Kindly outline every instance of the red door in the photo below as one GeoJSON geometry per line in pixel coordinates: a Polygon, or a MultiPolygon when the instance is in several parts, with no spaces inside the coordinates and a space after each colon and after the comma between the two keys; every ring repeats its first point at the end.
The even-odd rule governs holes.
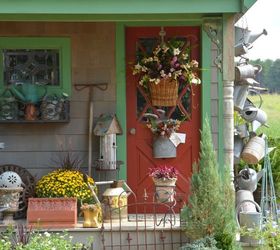
{"type": "MultiPolygon", "coordinates": [[[[179,90],[178,103],[176,107],[160,107],[165,110],[168,117],[175,119],[182,119],[183,115],[188,115],[189,119],[181,124],[179,132],[186,134],[186,142],[177,147],[177,158],[154,159],[152,155],[152,148],[153,134],[146,126],[143,120],[143,116],[145,112],[155,112],[156,107],[152,106],[146,93],[137,83],[137,78],[132,75],[132,66],[136,61],[136,57],[140,51],[145,52],[153,49],[160,41],[159,33],[161,29],[160,27],[131,27],[126,29],[126,69],[127,131],[127,164],[128,184],[136,194],[138,202],[142,200],[146,191],[151,202],[153,198],[154,187],[151,179],[148,174],[149,169],[161,165],[174,165],[180,173],[176,185],[176,189],[177,197],[182,197],[186,202],[189,191],[189,181],[192,171],[192,164],[197,160],[199,155],[200,127],[200,91],[201,86],[194,86],[179,90]]],[[[200,27],[165,27],[165,40],[176,39],[182,41],[182,46],[186,43],[192,47],[190,57],[200,62],[200,27]]]]}

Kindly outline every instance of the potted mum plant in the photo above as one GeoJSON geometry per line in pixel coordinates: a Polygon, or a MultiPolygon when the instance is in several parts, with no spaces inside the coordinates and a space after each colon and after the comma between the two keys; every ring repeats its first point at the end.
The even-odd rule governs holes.
{"type": "Polygon", "coordinates": [[[198,62],[195,60],[191,60],[189,54],[191,48],[184,46],[178,46],[179,43],[170,42],[168,42],[159,44],[151,53],[144,56],[134,65],[133,74],[139,77],[138,83],[150,94],[151,101],[153,106],[176,106],[176,102],[178,97],[178,88],[180,84],[184,85],[191,84],[200,84],[200,80],[197,73],[198,67],[198,62]]]}
{"type": "Polygon", "coordinates": [[[156,200],[160,202],[173,202],[174,200],[174,190],[176,186],[176,184],[178,173],[177,169],[173,166],[157,166],[159,167],[151,168],[149,170],[149,176],[152,177],[154,184],[155,184],[156,200]]]}
{"type": "Polygon", "coordinates": [[[30,225],[36,225],[48,227],[75,227],[77,220],[77,207],[84,203],[91,203],[93,200],[91,191],[88,184],[93,185],[94,181],[91,177],[87,176],[85,181],[84,174],[78,170],[80,162],[77,157],[73,157],[68,153],[62,161],[59,168],[42,177],[37,183],[35,189],[35,194],[37,198],[30,198],[28,203],[27,220],[30,225]]]}

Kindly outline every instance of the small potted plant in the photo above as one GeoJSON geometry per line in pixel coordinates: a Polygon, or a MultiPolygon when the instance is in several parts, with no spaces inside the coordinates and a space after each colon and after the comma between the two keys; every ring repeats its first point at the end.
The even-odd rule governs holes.
{"type": "Polygon", "coordinates": [[[198,69],[198,61],[190,59],[190,48],[177,41],[173,40],[168,42],[159,44],[151,53],[147,53],[138,60],[133,69],[133,74],[139,76],[138,82],[150,95],[151,101],[153,106],[176,106],[178,95],[178,89],[179,85],[196,84],[200,84],[200,80],[197,73],[198,69]]]}
{"type": "Polygon", "coordinates": [[[77,222],[78,208],[82,203],[88,203],[92,198],[92,193],[87,184],[93,185],[94,181],[91,177],[87,176],[85,181],[84,174],[79,170],[80,160],[69,153],[59,163],[60,167],[44,176],[37,182],[35,189],[35,194],[37,198],[29,198],[27,217],[28,223],[31,225],[37,225],[40,220],[40,226],[53,227],[75,227],[77,222]]]}
{"type": "Polygon", "coordinates": [[[157,201],[162,202],[173,202],[174,200],[174,190],[176,186],[176,183],[178,175],[179,174],[177,169],[173,166],[157,166],[159,167],[151,168],[149,170],[149,176],[152,177],[155,187],[156,197],[157,201]]]}

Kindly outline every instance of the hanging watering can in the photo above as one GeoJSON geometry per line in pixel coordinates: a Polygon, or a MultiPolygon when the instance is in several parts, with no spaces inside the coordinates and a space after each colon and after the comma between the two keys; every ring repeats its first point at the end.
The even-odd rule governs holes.
{"type": "Polygon", "coordinates": [[[243,190],[247,190],[253,192],[257,189],[257,184],[258,182],[261,178],[263,174],[263,170],[262,170],[257,173],[254,169],[249,168],[245,168],[240,171],[236,179],[236,183],[239,189],[243,190]]]}
{"type": "Polygon", "coordinates": [[[258,108],[251,106],[247,106],[242,110],[241,115],[246,121],[251,122],[256,121],[260,123],[261,125],[265,125],[267,120],[267,113],[262,110],[258,108]]]}
{"type": "Polygon", "coordinates": [[[10,89],[15,96],[24,103],[29,103],[36,104],[45,96],[47,91],[47,87],[44,85],[37,83],[33,84],[33,83],[24,82],[26,83],[21,83],[16,85],[12,85],[11,84],[10,89]]]}
{"type": "Polygon", "coordinates": [[[244,65],[236,66],[235,69],[235,80],[239,82],[246,78],[255,78],[256,75],[261,72],[262,68],[262,66],[260,65],[256,65],[246,64],[244,65]]]}
{"type": "MultiPolygon", "coordinates": [[[[236,217],[237,225],[240,227],[244,227],[248,230],[256,228],[261,228],[261,209],[259,205],[255,202],[251,200],[245,200],[238,204],[238,205],[236,209],[236,217]],[[242,207],[243,203],[250,203],[259,211],[240,211],[241,207],[242,207]]],[[[259,244],[260,240],[255,239],[254,237],[245,235],[241,235],[240,238],[240,242],[243,242],[253,244],[259,244]]]]}
{"type": "Polygon", "coordinates": [[[241,157],[246,163],[251,164],[256,164],[264,157],[265,151],[265,139],[261,136],[255,136],[251,138],[245,146],[242,152],[241,157]]]}
{"type": "Polygon", "coordinates": [[[240,156],[244,146],[243,139],[242,139],[237,135],[235,135],[234,138],[234,164],[238,164],[240,161],[240,156]]]}
{"type": "Polygon", "coordinates": [[[253,194],[251,191],[247,190],[238,190],[236,193],[236,207],[240,208],[238,210],[246,212],[256,212],[256,208],[254,204],[251,203],[255,201],[254,200],[253,194]]]}
{"type": "Polygon", "coordinates": [[[249,133],[247,124],[245,123],[246,124],[242,124],[235,126],[236,135],[238,135],[241,139],[249,137],[249,133]]]}
{"type": "Polygon", "coordinates": [[[153,147],[153,157],[156,158],[175,158],[176,156],[176,148],[175,146],[169,138],[165,136],[158,136],[154,138],[153,147]]]}
{"type": "Polygon", "coordinates": [[[234,93],[233,97],[234,105],[234,110],[239,111],[243,110],[248,94],[249,85],[235,85],[234,88],[234,93]]]}

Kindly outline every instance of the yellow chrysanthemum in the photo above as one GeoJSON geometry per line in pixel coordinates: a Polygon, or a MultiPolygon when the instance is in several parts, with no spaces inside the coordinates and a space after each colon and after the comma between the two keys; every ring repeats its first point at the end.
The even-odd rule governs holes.
{"type": "MultiPolygon", "coordinates": [[[[35,192],[37,197],[76,197],[79,201],[86,202],[90,202],[92,198],[91,192],[86,182],[84,182],[83,175],[81,172],[74,170],[58,169],[42,177],[38,182],[35,188],[35,192]]],[[[94,181],[91,177],[87,177],[87,181],[90,185],[94,185],[94,181]]]]}

